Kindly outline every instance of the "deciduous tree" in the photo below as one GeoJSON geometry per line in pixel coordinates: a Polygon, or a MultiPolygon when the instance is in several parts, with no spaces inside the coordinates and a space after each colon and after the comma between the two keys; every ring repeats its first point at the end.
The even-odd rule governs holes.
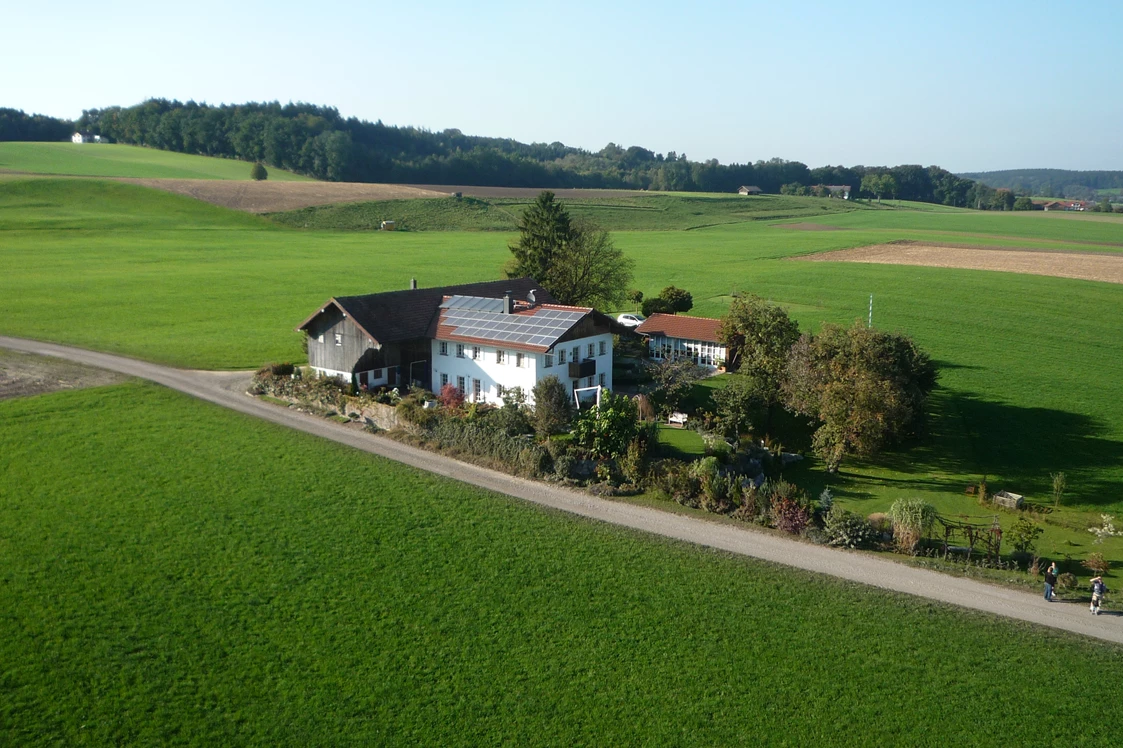
{"type": "Polygon", "coordinates": [[[827,324],[817,337],[805,334],[793,345],[789,355],[782,390],[784,401],[795,412],[816,419],[820,424],[813,437],[814,449],[824,461],[829,472],[836,472],[846,455],[872,456],[887,446],[913,433],[922,421],[927,397],[936,384],[937,372],[929,357],[906,336],[881,331],[856,324],[849,328],[827,324]]]}
{"type": "Polygon", "coordinates": [[[686,290],[678,288],[672,285],[664,288],[660,293],[659,298],[663,300],[669,304],[672,310],[676,313],[689,311],[693,306],[692,294],[686,290]]]}
{"type": "Polygon", "coordinates": [[[547,290],[562,304],[606,308],[617,308],[623,303],[627,287],[631,281],[634,262],[615,246],[608,232],[590,221],[580,220],[571,223],[568,238],[554,250],[542,275],[536,276],[547,290]]]}
{"type": "Polygon", "coordinates": [[[252,165],[250,175],[253,180],[258,181],[262,181],[267,179],[267,170],[259,160],[252,165]]]}
{"type": "Polygon", "coordinates": [[[789,351],[799,337],[798,326],[782,307],[767,302],[754,294],[734,298],[729,310],[721,321],[717,337],[727,345],[727,369],[739,371],[757,380],[769,406],[778,401],[781,381],[785,370],[789,351]]]}

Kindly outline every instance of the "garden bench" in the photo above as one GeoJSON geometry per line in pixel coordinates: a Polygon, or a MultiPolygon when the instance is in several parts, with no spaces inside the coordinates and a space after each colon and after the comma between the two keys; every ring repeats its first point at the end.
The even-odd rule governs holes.
{"type": "Polygon", "coordinates": [[[687,414],[680,412],[672,412],[668,418],[668,424],[680,427],[681,428],[686,425],[688,418],[687,414]]]}

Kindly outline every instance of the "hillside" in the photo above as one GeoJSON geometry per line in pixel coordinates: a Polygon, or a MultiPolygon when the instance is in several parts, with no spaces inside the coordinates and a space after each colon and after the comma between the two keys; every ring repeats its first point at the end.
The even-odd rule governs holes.
{"type": "Polygon", "coordinates": [[[1055,169],[1019,169],[961,174],[962,177],[978,181],[996,189],[1009,189],[1021,194],[1080,199],[1094,199],[1099,195],[1123,195],[1123,171],[1078,171],[1055,169]]]}
{"type": "MultiPolygon", "coordinates": [[[[222,180],[250,180],[250,164],[237,160],[194,155],[121,144],[76,144],[68,142],[0,142],[0,172],[72,176],[197,179],[222,180]]],[[[311,181],[309,177],[270,167],[268,177],[269,181],[311,181]]]]}
{"type": "MultiPolygon", "coordinates": [[[[877,209],[858,203],[820,198],[764,195],[752,197],[684,194],[630,194],[623,191],[619,196],[571,199],[563,198],[566,206],[573,216],[589,218],[610,230],[687,230],[717,225],[767,219],[815,217],[852,211],[877,209]]],[[[519,216],[532,201],[531,197],[466,197],[459,198],[392,200],[321,206],[270,214],[269,218],[281,224],[298,228],[341,230],[374,230],[385,220],[394,220],[400,229],[415,231],[516,231],[519,216]]]]}

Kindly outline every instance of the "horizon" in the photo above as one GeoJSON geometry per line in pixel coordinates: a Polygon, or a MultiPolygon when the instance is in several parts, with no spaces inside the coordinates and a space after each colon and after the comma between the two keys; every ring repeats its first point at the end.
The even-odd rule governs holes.
{"type": "Polygon", "coordinates": [[[1123,154],[1105,124],[1123,119],[1123,102],[1110,95],[1113,41],[1123,29],[1118,18],[1040,13],[1052,5],[1004,2],[981,9],[961,1],[921,10],[872,1],[840,7],[816,1],[795,9],[727,3],[683,14],[666,3],[605,8],[579,2],[560,15],[551,10],[494,3],[484,14],[447,2],[412,8],[331,3],[321,8],[324,19],[345,12],[348,24],[286,23],[301,8],[290,1],[233,8],[205,2],[184,19],[177,10],[117,2],[111,14],[73,3],[10,11],[11,28],[19,31],[0,53],[4,67],[26,71],[8,84],[1,106],[73,120],[86,109],[134,105],[150,97],[222,104],[301,101],[336,108],[341,115],[399,126],[572,146],[596,153],[609,142],[729,164],[781,158],[814,166],[922,164],[964,173],[1046,168],[1085,171],[1123,170],[1123,154]]]}

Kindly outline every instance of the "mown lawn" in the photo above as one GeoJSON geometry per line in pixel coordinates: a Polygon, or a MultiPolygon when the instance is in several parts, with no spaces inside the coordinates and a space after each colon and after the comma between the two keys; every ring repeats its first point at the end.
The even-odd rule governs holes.
{"type": "Polygon", "coordinates": [[[223,410],[151,385],[128,384],[0,403],[0,742],[13,745],[196,744],[762,744],[1110,744],[1123,713],[1123,649],[551,513],[223,410]]]}
{"type": "MultiPolygon", "coordinates": [[[[251,164],[243,161],[186,154],[121,144],[93,144],[5,142],[0,144],[0,171],[26,172],[35,174],[109,177],[249,180],[251,164]]],[[[268,168],[268,178],[275,181],[313,181],[309,178],[279,169],[268,168]]]]}

